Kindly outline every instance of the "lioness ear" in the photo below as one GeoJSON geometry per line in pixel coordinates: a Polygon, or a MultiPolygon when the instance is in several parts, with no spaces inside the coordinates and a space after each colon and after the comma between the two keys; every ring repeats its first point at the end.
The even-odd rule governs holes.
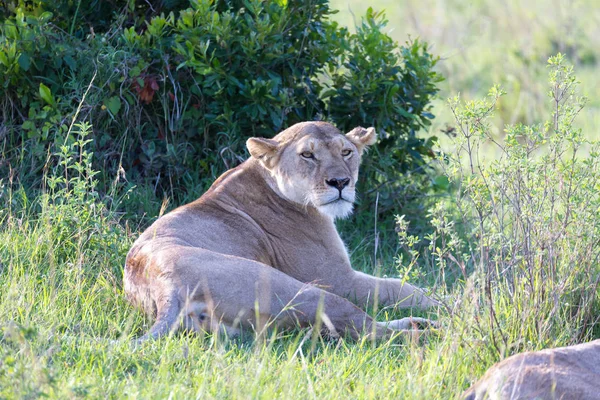
{"type": "Polygon", "coordinates": [[[272,161],[274,157],[278,151],[279,144],[276,140],[263,138],[249,138],[246,143],[246,145],[252,157],[253,157],[259,160],[268,168],[272,168],[272,161]]]}
{"type": "Polygon", "coordinates": [[[366,129],[361,127],[356,127],[351,131],[346,134],[347,139],[348,139],[358,148],[359,152],[363,152],[365,148],[373,144],[377,141],[377,135],[374,127],[370,127],[366,129]]]}

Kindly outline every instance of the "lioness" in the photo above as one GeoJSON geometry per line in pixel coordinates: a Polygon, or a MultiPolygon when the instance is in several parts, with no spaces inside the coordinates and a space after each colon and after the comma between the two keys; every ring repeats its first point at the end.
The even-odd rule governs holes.
{"type": "Polygon", "coordinates": [[[224,173],[201,198],[161,217],[139,237],[127,255],[124,277],[124,287],[128,299],[156,318],[156,322],[142,339],[157,338],[181,327],[194,330],[223,329],[231,333],[246,325],[261,330],[267,323],[282,327],[313,325],[320,317],[330,333],[357,338],[363,331],[378,338],[388,336],[396,330],[411,328],[413,322],[426,323],[430,321],[414,318],[378,323],[350,301],[363,306],[374,299],[383,305],[430,307],[437,304],[418,289],[397,279],[381,279],[353,270],[345,247],[336,230],[333,219],[348,216],[352,211],[361,156],[365,149],[376,141],[376,130],[357,127],[345,135],[332,125],[324,122],[306,122],[294,125],[271,139],[251,138],[246,142],[251,157],[239,166],[224,173]]]}
{"type": "Polygon", "coordinates": [[[536,399],[564,399],[591,400],[600,398],[600,339],[591,342],[572,346],[523,353],[512,356],[490,368],[481,379],[462,395],[465,400],[536,399]]]}

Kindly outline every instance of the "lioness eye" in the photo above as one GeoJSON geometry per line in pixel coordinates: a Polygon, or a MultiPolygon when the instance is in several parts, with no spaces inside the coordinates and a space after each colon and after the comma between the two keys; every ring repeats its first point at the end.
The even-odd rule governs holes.
{"type": "Polygon", "coordinates": [[[350,155],[352,152],[352,150],[346,149],[344,150],[343,150],[341,154],[345,157],[350,155]]]}
{"type": "Polygon", "coordinates": [[[306,152],[302,152],[301,155],[303,158],[310,159],[314,158],[314,157],[313,153],[312,153],[308,151],[304,151],[306,152]]]}

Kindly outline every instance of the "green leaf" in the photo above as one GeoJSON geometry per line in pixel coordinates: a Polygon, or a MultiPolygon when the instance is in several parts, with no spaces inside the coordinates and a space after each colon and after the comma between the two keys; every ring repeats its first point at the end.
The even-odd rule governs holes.
{"type": "Polygon", "coordinates": [[[76,63],[74,59],[71,56],[67,55],[63,58],[64,63],[72,70],[74,71],[76,68],[76,63]]]}
{"type": "Polygon", "coordinates": [[[19,57],[18,61],[19,65],[24,71],[28,71],[30,67],[31,63],[31,60],[28,54],[26,53],[22,53],[19,57]]]}
{"type": "Polygon", "coordinates": [[[9,65],[9,61],[7,56],[5,52],[1,50],[0,51],[0,63],[5,66],[8,67],[9,65]]]}
{"type": "Polygon", "coordinates": [[[44,11],[38,18],[39,22],[44,23],[48,22],[53,16],[53,13],[48,11],[44,11]]]}
{"type": "Polygon", "coordinates": [[[23,122],[22,126],[21,126],[23,130],[35,130],[36,128],[35,124],[34,122],[30,120],[27,120],[23,122]]]}
{"type": "Polygon", "coordinates": [[[130,69],[129,74],[132,77],[137,77],[141,74],[141,70],[140,67],[136,66],[134,66],[134,67],[130,69]]]}
{"type": "Polygon", "coordinates": [[[50,105],[55,105],[55,101],[52,95],[51,90],[47,86],[42,83],[40,83],[39,90],[39,94],[42,99],[47,103],[50,105]]]}
{"type": "Polygon", "coordinates": [[[449,181],[447,177],[442,175],[436,177],[433,181],[433,185],[437,188],[443,190],[448,190],[449,186],[449,181]]]}
{"type": "Polygon", "coordinates": [[[118,114],[118,113],[121,108],[121,101],[119,97],[118,96],[114,96],[107,99],[106,99],[104,103],[112,115],[114,115],[118,114]]]}

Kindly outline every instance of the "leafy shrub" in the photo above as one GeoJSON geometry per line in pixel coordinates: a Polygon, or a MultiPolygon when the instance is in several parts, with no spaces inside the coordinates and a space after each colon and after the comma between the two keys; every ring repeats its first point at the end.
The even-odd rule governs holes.
{"type": "Polygon", "coordinates": [[[423,138],[416,135],[419,130],[430,126],[433,116],[430,103],[438,91],[436,84],[444,79],[433,70],[438,60],[429,53],[427,44],[414,40],[400,48],[384,31],[387,21],[382,14],[370,9],[354,33],[344,41],[344,51],[340,56],[340,66],[330,75],[332,82],[322,96],[328,100],[327,115],[337,126],[346,131],[356,126],[374,126],[378,128],[379,140],[364,161],[358,187],[363,199],[360,211],[373,208],[377,202],[377,211],[389,228],[393,227],[393,220],[390,216],[399,211],[421,219],[421,225],[426,220],[422,217],[431,203],[427,200],[431,194],[448,189],[444,181],[428,162],[435,157],[433,149],[436,137],[423,138]]]}
{"type": "Polygon", "coordinates": [[[332,13],[326,1],[222,1],[196,0],[185,11],[155,15],[144,25],[140,16],[149,10],[177,10],[181,3],[153,2],[113,2],[122,13],[104,12],[105,3],[92,1],[70,2],[12,2],[0,28],[0,68],[4,135],[8,137],[4,169],[27,165],[19,179],[38,181],[47,155],[66,131],[80,102],[81,115],[94,123],[93,142],[95,159],[104,191],[118,171],[124,171],[129,182],[146,183],[180,202],[187,192],[196,195],[224,170],[246,159],[245,140],[251,136],[270,136],[301,120],[325,119],[347,131],[357,125],[376,126],[383,136],[364,169],[361,185],[364,194],[362,208],[372,208],[378,196],[381,215],[391,221],[392,209],[410,211],[403,193],[420,194],[439,188],[438,182],[427,175],[433,140],[417,138],[416,132],[433,118],[428,106],[440,77],[433,71],[436,61],[425,44],[415,40],[400,48],[384,31],[386,22],[382,14],[369,11],[354,35],[327,18],[332,13]],[[88,23],[96,23],[92,32],[79,34],[88,23]],[[366,182],[377,189],[367,193],[366,182]],[[91,13],[94,9],[99,16],[94,22],[91,13]]]}
{"type": "Polygon", "coordinates": [[[19,10],[33,17],[38,17],[45,14],[51,13],[53,23],[64,31],[81,38],[91,32],[102,33],[110,30],[115,23],[124,25],[142,27],[145,21],[154,16],[187,8],[189,0],[36,0],[32,1],[16,0],[7,0],[0,5],[0,22],[19,10]]]}
{"type": "MultiPolygon", "coordinates": [[[[441,273],[441,285],[457,278],[458,299],[451,309],[452,322],[447,332],[453,332],[457,341],[468,336],[468,349],[485,359],[492,360],[521,351],[582,342],[598,334],[600,266],[598,241],[600,225],[597,215],[600,208],[600,143],[586,139],[580,130],[573,128],[573,122],[586,100],[577,96],[577,79],[561,54],[549,59],[550,91],[552,117],[544,124],[507,126],[505,139],[500,143],[492,134],[488,121],[503,90],[493,87],[487,100],[462,103],[456,97],[449,102],[457,123],[456,151],[447,155],[447,176],[459,188],[450,208],[442,204],[431,211],[436,232],[429,237],[431,243],[426,260],[430,260],[441,273]],[[498,156],[494,159],[484,158],[491,150],[485,145],[496,147],[498,156]]],[[[403,244],[410,249],[414,240],[400,230],[403,244]]]]}

